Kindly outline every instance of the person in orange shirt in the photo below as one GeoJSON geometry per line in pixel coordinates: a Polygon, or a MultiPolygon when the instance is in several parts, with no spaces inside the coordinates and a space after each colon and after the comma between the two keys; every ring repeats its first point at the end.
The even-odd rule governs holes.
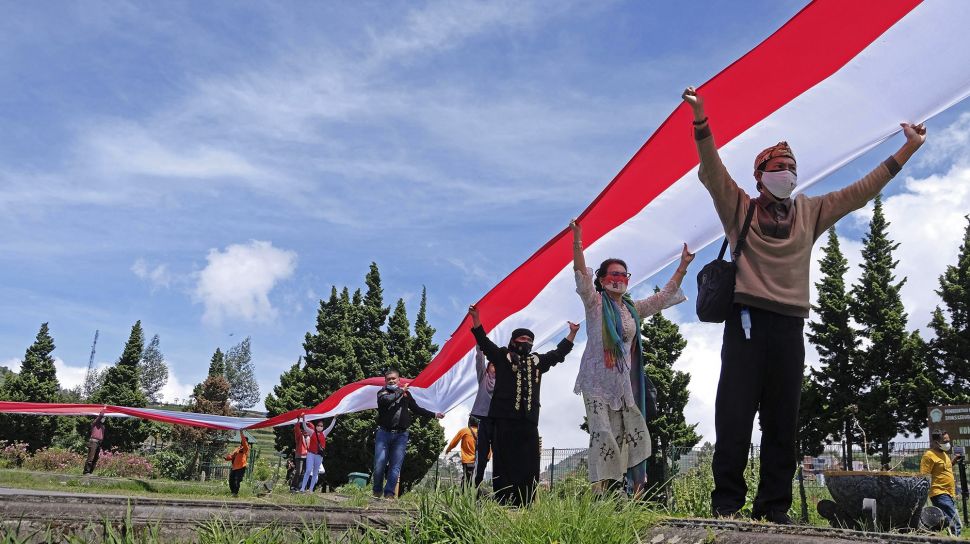
{"type": "Polygon", "coordinates": [[[471,485],[474,481],[477,457],[476,455],[478,438],[478,430],[479,422],[476,417],[470,416],[468,422],[468,426],[460,430],[453,438],[445,452],[446,454],[452,451],[460,442],[461,460],[463,472],[462,486],[471,485]]]}
{"type": "Polygon", "coordinates": [[[308,450],[310,438],[310,434],[307,430],[303,428],[303,418],[302,415],[294,426],[294,467],[292,479],[290,483],[290,489],[292,493],[300,490],[303,477],[306,467],[308,450]]]}
{"type": "Polygon", "coordinates": [[[250,450],[250,445],[243,431],[240,431],[241,444],[224,458],[228,461],[231,461],[231,468],[228,480],[229,486],[233,497],[238,497],[241,482],[245,474],[248,463],[248,458],[250,450]]]}

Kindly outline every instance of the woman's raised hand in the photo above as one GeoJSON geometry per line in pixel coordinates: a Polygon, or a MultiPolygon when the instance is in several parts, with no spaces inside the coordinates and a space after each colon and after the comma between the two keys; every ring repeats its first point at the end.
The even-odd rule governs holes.
{"type": "Polygon", "coordinates": [[[569,226],[573,234],[574,241],[581,242],[582,238],[582,227],[578,223],[576,219],[572,219],[569,224],[569,226]]]}

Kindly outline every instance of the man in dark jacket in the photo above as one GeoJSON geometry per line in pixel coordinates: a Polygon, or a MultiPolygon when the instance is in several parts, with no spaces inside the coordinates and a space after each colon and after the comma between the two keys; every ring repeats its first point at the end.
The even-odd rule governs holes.
{"type": "Polygon", "coordinates": [[[563,361],[572,348],[579,325],[569,322],[569,333],[554,350],[541,354],[532,352],[534,335],[529,329],[516,329],[513,333],[508,347],[499,347],[488,338],[482,326],[477,307],[473,305],[468,308],[473,324],[472,332],[485,357],[495,368],[495,383],[488,415],[494,424],[492,447],[493,476],[492,481],[496,499],[501,503],[515,506],[527,505],[531,502],[540,473],[540,439],[538,434],[541,376],[553,366],[563,361]]]}
{"type": "Polygon", "coordinates": [[[377,394],[378,412],[378,427],[375,445],[375,464],[373,478],[373,493],[375,497],[392,499],[397,497],[396,490],[409,436],[408,430],[411,420],[411,411],[420,416],[441,419],[445,416],[441,413],[433,413],[419,406],[408,392],[408,384],[399,384],[400,376],[398,370],[387,370],[384,375],[385,385],[377,394]],[[383,483],[386,475],[386,485],[383,483]]]}

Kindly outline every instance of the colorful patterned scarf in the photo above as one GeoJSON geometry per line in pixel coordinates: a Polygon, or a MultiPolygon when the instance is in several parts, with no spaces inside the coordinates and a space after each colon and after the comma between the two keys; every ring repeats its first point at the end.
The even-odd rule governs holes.
{"type": "MultiPolygon", "coordinates": [[[[617,368],[619,372],[627,371],[631,368],[623,353],[623,336],[622,320],[619,305],[604,291],[601,292],[603,313],[603,334],[604,360],[606,368],[617,368]]],[[[634,305],[633,300],[629,293],[625,293],[622,297],[623,303],[629,310],[638,329],[640,322],[640,317],[634,305]]],[[[640,337],[639,330],[635,332],[636,346],[640,347],[640,337]]]]}

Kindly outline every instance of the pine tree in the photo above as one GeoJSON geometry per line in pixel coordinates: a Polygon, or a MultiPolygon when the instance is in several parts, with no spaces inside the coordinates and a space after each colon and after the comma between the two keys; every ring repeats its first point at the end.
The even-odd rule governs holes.
{"type": "Polygon", "coordinates": [[[911,334],[906,332],[907,320],[900,294],[905,278],[897,282],[893,272],[898,263],[892,255],[899,245],[888,238],[888,223],[884,216],[880,197],[876,197],[869,231],[864,238],[862,272],[859,283],[852,288],[851,314],[861,328],[859,332],[867,344],[859,353],[858,368],[862,377],[863,389],[859,404],[859,420],[873,449],[881,452],[883,465],[889,464],[890,443],[897,434],[920,433],[925,424],[926,403],[932,391],[932,385],[926,374],[923,342],[915,332],[911,334]]]}
{"type": "Polygon", "coordinates": [[[354,335],[352,339],[356,355],[362,366],[365,375],[372,376],[382,375],[391,362],[390,354],[386,345],[387,336],[383,329],[390,311],[390,307],[385,307],[383,301],[383,291],[380,274],[376,263],[371,262],[369,271],[365,277],[365,282],[367,290],[363,297],[355,296],[353,321],[356,325],[354,335]]]}
{"type": "Polygon", "coordinates": [[[226,370],[224,354],[222,352],[220,348],[217,347],[210,360],[210,366],[207,375],[210,376],[216,375],[225,376],[226,370]]]}
{"type": "Polygon", "coordinates": [[[848,269],[848,262],[842,253],[835,227],[829,229],[828,238],[820,264],[822,279],[816,283],[818,298],[813,308],[818,320],[810,322],[808,338],[815,345],[820,357],[820,367],[810,372],[804,384],[799,415],[799,442],[803,455],[817,455],[822,447],[822,441],[829,435],[838,440],[845,439],[848,447],[852,448],[853,434],[849,406],[857,404],[862,391],[862,377],[853,364],[860,343],[850,324],[850,298],[847,292],[844,279],[848,269]]]}
{"type": "Polygon", "coordinates": [[[160,391],[168,382],[169,371],[163,355],[159,350],[160,336],[156,334],[145,348],[139,367],[139,373],[140,387],[148,402],[155,404],[161,402],[160,391]]]}
{"type": "MultiPolygon", "coordinates": [[[[103,384],[92,396],[90,403],[133,407],[146,407],[146,399],[139,387],[138,368],[142,356],[144,341],[140,320],[134,324],[122,355],[114,366],[107,369],[103,384]]],[[[149,427],[145,421],[138,418],[108,418],[105,424],[105,436],[102,447],[107,450],[116,448],[122,451],[132,451],[140,446],[149,434],[149,427]]],[[[90,420],[79,422],[77,427],[79,434],[86,435],[90,426],[90,420]]]]}
{"type": "MultiPolygon", "coordinates": [[[[433,465],[446,444],[443,428],[435,419],[413,418],[410,429],[408,446],[406,452],[406,460],[401,472],[401,485],[403,490],[408,489],[422,478],[433,465]]],[[[412,351],[410,359],[405,363],[400,364],[399,369],[403,376],[415,377],[426,367],[439,348],[432,340],[435,330],[427,321],[427,307],[426,292],[423,288],[419,310],[415,322],[415,336],[411,339],[412,351]]]]}
{"type": "MultiPolygon", "coordinates": [[[[340,295],[334,286],[328,301],[320,301],[317,317],[315,334],[307,333],[303,344],[305,353],[301,360],[280,376],[280,382],[266,398],[265,403],[270,417],[295,409],[314,407],[346,384],[363,379],[364,373],[356,357],[351,340],[352,332],[353,309],[348,289],[344,288],[340,295]]],[[[340,446],[344,443],[345,426],[360,414],[351,414],[340,418],[328,441],[326,471],[322,476],[327,484],[334,486],[346,482],[346,475],[351,472],[366,472],[370,469],[361,458],[366,453],[361,450],[356,451],[340,446]]],[[[275,428],[277,450],[290,452],[294,449],[292,426],[275,428]]]]}
{"type": "Polygon", "coordinates": [[[937,305],[929,325],[935,333],[935,338],[929,342],[929,350],[933,380],[939,389],[936,401],[947,404],[970,404],[970,216],[967,216],[967,225],[959,252],[956,265],[949,265],[939,279],[940,288],[935,292],[940,296],[945,307],[945,311],[937,305]]]}
{"type": "Polygon", "coordinates": [[[232,404],[237,410],[245,410],[255,405],[260,397],[259,387],[256,381],[254,368],[251,355],[251,342],[249,336],[243,341],[229,349],[225,356],[225,376],[230,385],[229,397],[232,404]]]}
{"type": "Polygon", "coordinates": [[[412,351],[412,346],[413,340],[411,336],[410,325],[407,315],[405,304],[403,299],[399,299],[395,308],[388,321],[388,340],[387,345],[390,357],[389,366],[396,368],[400,368],[406,365],[410,365],[413,358],[412,351]]]}
{"type": "Polygon", "coordinates": [[[817,456],[823,452],[826,439],[831,435],[832,422],[838,419],[831,417],[825,404],[827,396],[824,390],[811,374],[803,377],[803,380],[798,418],[798,434],[797,443],[799,456],[817,456]]]}
{"type": "Polygon", "coordinates": [[[426,287],[422,287],[422,294],[418,313],[415,322],[415,336],[412,346],[414,360],[419,364],[421,369],[429,363],[436,353],[438,349],[437,345],[433,343],[433,336],[436,330],[430,326],[427,316],[427,294],[426,287]]]}
{"type": "MultiPolygon", "coordinates": [[[[55,348],[47,323],[42,323],[34,342],[26,351],[19,373],[10,375],[0,390],[0,399],[23,402],[44,402],[51,403],[60,401],[60,387],[56,375],[54,360],[51,354],[55,348]]],[[[58,423],[54,416],[12,415],[0,415],[0,435],[5,441],[26,443],[30,452],[50,446],[56,437],[58,423]]]]}
{"type": "MultiPolygon", "coordinates": [[[[407,330],[407,316],[403,303],[399,303],[386,331],[384,327],[390,308],[384,307],[378,267],[373,263],[366,278],[367,293],[356,290],[352,297],[346,286],[339,295],[336,287],[332,288],[329,300],[320,302],[315,333],[307,333],[304,343],[305,356],[280,376],[280,382],[267,397],[265,403],[270,416],[305,407],[313,407],[345,385],[368,376],[381,377],[385,368],[396,365],[404,377],[414,376],[426,364],[437,347],[429,341],[435,332],[427,323],[425,313],[420,313],[416,325],[428,339],[418,347],[422,337],[403,340],[402,329],[407,330]],[[410,359],[405,360],[408,352],[403,346],[412,346],[410,359]]],[[[321,477],[326,485],[335,486],[346,483],[349,472],[372,472],[376,413],[370,411],[340,416],[327,446],[326,471],[321,477]]],[[[422,477],[444,446],[443,432],[437,422],[416,418],[410,429],[410,438],[401,478],[402,490],[422,477]]],[[[282,451],[291,452],[293,447],[292,427],[276,428],[276,446],[282,451]]]]}
{"type": "Polygon", "coordinates": [[[682,353],[687,343],[680,333],[678,325],[658,313],[643,321],[640,332],[643,337],[643,355],[646,373],[657,388],[657,396],[659,416],[648,424],[651,440],[652,451],[665,458],[671,448],[680,447],[689,448],[694,446],[703,438],[696,433],[697,423],[687,424],[684,412],[689,399],[690,373],[674,370],[673,366],[682,353]]]}

